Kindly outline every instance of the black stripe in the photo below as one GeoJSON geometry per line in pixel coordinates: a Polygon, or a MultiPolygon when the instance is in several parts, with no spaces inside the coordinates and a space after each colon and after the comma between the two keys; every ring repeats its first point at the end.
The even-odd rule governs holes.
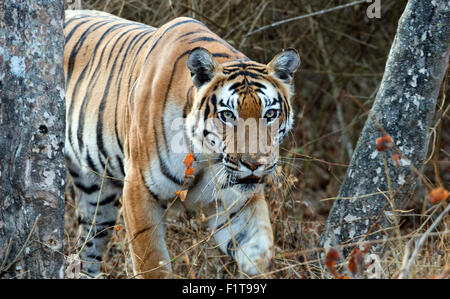
{"type": "MultiPolygon", "coordinates": [[[[123,157],[123,148],[122,143],[119,137],[118,130],[118,125],[117,127],[118,122],[117,119],[118,103],[120,95],[120,90],[121,84],[118,84],[118,79],[116,79],[116,84],[118,88],[117,91],[117,97],[115,97],[115,104],[114,109],[115,107],[114,118],[114,131],[116,140],[123,157]]],[[[119,52],[116,56],[114,63],[115,65],[117,58],[121,55],[119,55],[123,50],[123,49],[128,41],[134,35],[128,35],[126,39],[121,45],[119,52]]],[[[122,162],[119,160],[121,160],[118,156],[116,157],[121,165],[121,170],[123,174],[124,174],[122,162]]],[[[122,61],[122,65],[126,58],[126,55],[124,55],[122,61]]],[[[110,57],[113,51],[111,49],[110,53],[110,57]]]]}
{"type": "Polygon", "coordinates": [[[205,37],[201,37],[195,38],[189,41],[189,45],[190,44],[202,41],[203,42],[221,42],[214,38],[208,37],[203,36],[205,37]]]}
{"type": "Polygon", "coordinates": [[[238,249],[240,244],[245,243],[244,240],[248,237],[247,234],[246,229],[242,229],[238,234],[234,236],[234,240],[236,241],[236,247],[235,245],[234,247],[235,243],[233,242],[233,238],[231,238],[227,245],[227,253],[234,258],[236,250],[238,249]]]}
{"type": "MultiPolygon", "coordinates": [[[[117,87],[118,87],[117,91],[117,95],[120,96],[121,89],[123,76],[124,76],[123,67],[127,59],[128,53],[144,36],[149,33],[145,31],[135,35],[132,40],[128,43],[127,48],[124,54],[123,53],[123,58],[119,69],[118,72],[121,76],[118,78],[117,87]]],[[[118,125],[117,118],[118,106],[118,102],[119,98],[117,96],[116,100],[115,109],[115,130],[119,147],[122,154],[123,156],[123,146],[121,141],[119,137],[117,123],[118,125]]],[[[153,35],[149,35],[144,41],[141,46],[145,44],[153,35]]],[[[125,41],[123,45],[125,45],[128,40],[126,41],[125,41]]],[[[131,74],[129,80],[131,80],[132,76],[131,74]]],[[[129,84],[130,86],[130,81],[129,84]]]]}
{"type": "MultiPolygon", "coordinates": [[[[72,22],[77,21],[79,21],[83,18],[73,17],[69,19],[66,18],[64,22],[64,26],[65,28],[63,29],[68,29],[65,27],[68,27],[72,22]]],[[[88,21],[87,19],[86,21],[88,21]]]]}
{"type": "Polygon", "coordinates": [[[242,76],[246,77],[247,76],[255,79],[259,79],[260,77],[259,75],[251,72],[245,71],[239,71],[234,73],[228,77],[228,80],[232,80],[236,78],[238,76],[242,76]]]}
{"type": "Polygon", "coordinates": [[[210,37],[205,36],[201,37],[195,38],[189,41],[189,44],[192,44],[198,42],[215,42],[219,43],[229,49],[232,53],[236,54],[239,53],[238,51],[231,46],[225,41],[221,39],[217,39],[210,37]]]}
{"type": "Polygon", "coordinates": [[[105,228],[114,226],[116,222],[115,219],[114,220],[99,222],[96,223],[96,226],[99,226],[105,228]]]}
{"type": "MultiPolygon", "coordinates": [[[[99,160],[102,161],[100,154],[103,155],[104,160],[108,156],[107,151],[104,146],[103,135],[103,121],[105,112],[104,110],[106,99],[109,93],[112,76],[114,75],[114,73],[118,57],[123,49],[123,43],[121,47],[115,58],[109,74],[106,86],[104,87],[104,91],[102,97],[100,101],[99,112],[99,116],[97,122],[97,128],[96,132],[97,134],[96,138],[99,151],[99,160]]],[[[121,38],[131,30],[128,30],[121,34],[118,39],[114,40],[114,45],[110,51],[111,54],[121,38]]],[[[101,62],[105,50],[107,46],[113,39],[110,39],[104,47],[100,57],[101,62]]],[[[116,140],[118,140],[118,136],[116,134],[116,140]]],[[[116,118],[114,122],[117,122],[116,118]]],[[[97,72],[98,65],[96,70],[97,72]]],[[[109,58],[108,61],[109,64],[109,58]]]]}
{"type": "Polygon", "coordinates": [[[123,188],[123,182],[120,180],[115,179],[111,179],[110,182],[113,186],[120,188],[123,188]]]}
{"type": "MultiPolygon", "coordinates": [[[[97,75],[106,47],[111,41],[110,39],[103,48],[101,54],[99,62],[96,67],[93,74],[91,76],[90,82],[85,95],[82,101],[79,114],[78,123],[77,136],[79,144],[79,151],[81,152],[84,144],[83,137],[84,120],[85,118],[84,116],[86,108],[90,99],[90,90],[91,90],[90,86],[95,86],[96,82],[99,77],[97,75]],[[93,82],[92,77],[96,76],[96,80],[92,83],[93,82]]],[[[116,24],[111,26],[106,30],[96,42],[96,45],[93,51],[90,63],[86,66],[92,69],[93,63],[96,57],[97,52],[100,46],[107,35],[112,31],[116,29],[124,27],[123,24],[116,24]]],[[[103,169],[105,166],[101,159],[99,159],[102,165],[103,169]]],[[[98,138],[97,141],[98,144],[98,138]]]]}
{"type": "Polygon", "coordinates": [[[184,120],[187,116],[188,112],[190,112],[192,105],[192,98],[191,100],[192,95],[193,85],[191,85],[188,90],[186,95],[186,99],[185,104],[183,108],[183,118],[184,120]]]}
{"type": "MultiPolygon", "coordinates": [[[[165,126],[164,125],[164,116],[163,112],[160,119],[161,121],[161,128],[162,132],[158,132],[161,134],[155,136],[156,144],[157,145],[159,162],[162,173],[173,182],[179,185],[183,185],[183,180],[178,179],[175,175],[172,174],[167,166],[164,162],[161,157],[161,149],[159,146],[159,141],[157,137],[162,136],[165,146],[167,143],[166,136],[164,130],[165,126]]],[[[164,112],[166,107],[167,99],[173,80],[174,74],[176,70],[178,62],[184,57],[191,53],[191,50],[186,50],[183,54],[179,55],[174,64],[169,80],[168,87],[167,87],[164,99],[162,111],[164,112]]],[[[167,152],[167,149],[164,151],[167,152]]],[[[155,131],[156,133],[156,128],[155,131]]]]}
{"type": "Polygon", "coordinates": [[[175,41],[177,41],[187,36],[198,33],[203,32],[207,32],[209,31],[204,29],[201,29],[197,30],[185,33],[179,36],[175,41]]]}
{"type": "Polygon", "coordinates": [[[94,237],[95,238],[102,238],[109,235],[110,231],[111,230],[103,230],[100,232],[95,234],[94,237]]]}
{"type": "Polygon", "coordinates": [[[217,102],[217,98],[215,94],[214,93],[211,97],[211,100],[210,101],[213,106],[214,110],[213,113],[214,111],[214,115],[215,113],[217,108],[216,106],[217,102]]]}
{"type": "Polygon", "coordinates": [[[201,109],[205,102],[207,98],[206,96],[202,98],[200,104],[199,109],[201,109]]]}
{"type": "Polygon", "coordinates": [[[213,55],[212,53],[213,57],[218,57],[227,58],[231,57],[227,54],[225,53],[213,53],[213,55]]]}
{"type": "Polygon", "coordinates": [[[159,201],[159,199],[157,195],[152,191],[149,185],[145,185],[147,186],[147,189],[152,197],[157,201],[159,201]]]}
{"type": "Polygon", "coordinates": [[[179,179],[174,175],[171,173],[168,167],[162,159],[161,156],[161,151],[159,148],[158,143],[158,139],[155,135],[156,145],[157,151],[160,168],[163,175],[165,176],[174,183],[179,185],[183,185],[184,181],[179,179]]]}
{"type": "Polygon", "coordinates": [[[266,89],[266,86],[265,85],[258,82],[252,81],[251,81],[247,83],[249,84],[247,85],[254,86],[255,86],[261,89],[266,89]]]}
{"type": "Polygon", "coordinates": [[[253,71],[263,74],[267,74],[267,70],[261,67],[262,66],[257,67],[253,67],[247,66],[245,68],[246,71],[253,71]]]}
{"type": "MultiPolygon", "coordinates": [[[[130,41],[127,45],[127,49],[123,55],[122,61],[119,69],[117,73],[120,74],[119,79],[115,81],[118,88],[117,93],[118,97],[116,97],[114,117],[115,121],[115,131],[116,137],[120,150],[123,156],[123,146],[121,141],[119,137],[117,124],[118,102],[121,90],[123,75],[124,77],[123,66],[125,65],[125,61],[127,61],[128,54],[130,50],[134,48],[135,45],[139,43],[139,42],[146,34],[153,33],[154,30],[149,32],[150,31],[146,30],[135,35],[130,41]]],[[[141,45],[141,48],[152,36],[151,34],[141,45]]],[[[129,88],[132,77],[132,72],[129,76],[129,80],[128,87],[129,88]]],[[[131,65],[135,64],[136,55],[131,65]]],[[[128,38],[122,45],[123,46],[128,42],[128,38]]],[[[135,69],[133,65],[133,70],[135,69]]]]}
{"type": "Polygon", "coordinates": [[[283,114],[284,114],[286,119],[287,119],[288,115],[287,106],[285,101],[283,101],[283,99],[280,93],[278,93],[278,100],[277,102],[281,105],[283,114]]]}
{"type": "Polygon", "coordinates": [[[209,103],[209,101],[206,105],[204,115],[204,120],[205,122],[207,118],[208,118],[210,110],[209,103]]]}
{"type": "Polygon", "coordinates": [[[75,62],[75,59],[79,51],[82,47],[86,39],[87,35],[91,32],[96,30],[102,27],[107,24],[111,23],[111,21],[105,21],[101,22],[96,22],[92,24],[86,29],[84,31],[72,49],[71,53],[69,57],[68,66],[68,70],[66,82],[70,82],[75,62]],[[96,26],[95,28],[93,27],[96,26]]]}
{"type": "MultiPolygon", "coordinates": [[[[110,220],[112,221],[108,221],[98,222],[94,224],[99,227],[100,231],[101,230],[105,228],[114,226],[116,222],[115,220],[110,220]]],[[[86,225],[92,226],[92,221],[89,221],[84,218],[78,218],[79,224],[86,225]]]]}
{"type": "MultiPolygon", "coordinates": [[[[230,222],[231,224],[234,220],[234,218],[236,215],[240,210],[239,210],[235,212],[230,214],[229,216],[230,222]]],[[[216,228],[216,231],[220,230],[221,228],[227,224],[228,224],[228,219],[223,223],[219,224],[216,228]]]]}
{"type": "Polygon", "coordinates": [[[67,167],[68,170],[70,175],[71,175],[72,178],[78,178],[79,176],[78,172],[77,172],[71,168],[69,167],[67,167]]]}
{"type": "Polygon", "coordinates": [[[123,162],[121,157],[117,156],[116,155],[117,162],[118,160],[119,167],[123,175],[124,177],[125,175],[125,170],[123,162]]]}
{"type": "Polygon", "coordinates": [[[99,186],[96,184],[94,184],[90,186],[86,186],[79,182],[75,181],[74,180],[74,185],[84,193],[89,195],[95,192],[99,191],[99,186]]]}
{"type": "Polygon", "coordinates": [[[114,42],[114,44],[110,50],[109,49],[109,54],[108,59],[106,65],[110,65],[109,64],[113,56],[113,53],[114,50],[119,44],[122,46],[117,54],[114,54],[115,59],[117,60],[117,56],[121,53],[124,46],[124,45],[132,35],[128,35],[125,41],[124,42],[120,44],[120,42],[121,39],[127,34],[131,32],[134,32],[138,30],[138,28],[131,28],[121,33],[121,34],[114,42]]]}
{"type": "Polygon", "coordinates": [[[232,71],[234,71],[240,69],[245,69],[251,67],[259,68],[263,67],[259,64],[256,64],[253,62],[246,59],[237,59],[235,64],[231,64],[226,66],[226,69],[232,71]]]}
{"type": "MultiPolygon", "coordinates": [[[[82,25],[90,21],[88,20],[83,20],[75,25],[68,34],[66,34],[65,40],[65,44],[69,44],[68,43],[77,29],[82,25]]],[[[73,20],[74,21],[78,19],[73,19],[69,21],[71,22],[67,24],[66,25],[66,26],[70,24],[73,20]]],[[[92,24],[90,27],[99,23],[99,22],[92,24]]],[[[86,29],[89,30],[89,29],[90,28],[86,29]]],[[[85,31],[86,33],[86,30],[85,31]]]]}
{"type": "MultiPolygon", "coordinates": [[[[111,203],[116,200],[117,196],[116,194],[111,194],[113,195],[108,196],[105,198],[101,199],[98,203],[99,206],[107,205],[107,204],[111,203]]],[[[98,206],[97,205],[97,201],[93,202],[90,202],[88,201],[89,204],[94,206],[98,206]]]]}
{"type": "Polygon", "coordinates": [[[97,271],[93,269],[89,268],[88,267],[87,272],[88,274],[93,275],[97,274],[97,271]]]}
{"type": "Polygon", "coordinates": [[[196,174],[192,183],[192,187],[195,187],[201,180],[204,176],[205,172],[203,169],[202,170],[198,171],[198,173],[196,174]]]}
{"type": "MultiPolygon", "coordinates": [[[[134,46],[138,44],[140,40],[148,34],[153,33],[153,31],[151,32],[147,31],[143,31],[135,35],[132,40],[131,40],[127,46],[127,48],[123,56],[123,59],[119,69],[119,73],[122,73],[124,63],[127,57],[130,50],[133,50],[134,46]]],[[[142,44],[141,46],[145,44],[147,40],[153,36],[154,35],[151,35],[147,37],[147,38],[142,44]]]]}
{"type": "Polygon", "coordinates": [[[229,91],[238,89],[238,88],[242,86],[242,82],[239,82],[235,83],[229,87],[229,91]]]}
{"type": "Polygon", "coordinates": [[[98,261],[101,261],[102,260],[101,257],[93,254],[88,254],[90,255],[85,256],[90,259],[94,259],[98,261]]]}
{"type": "MultiPolygon", "coordinates": [[[[130,88],[131,84],[131,81],[133,77],[133,74],[135,74],[136,61],[139,56],[144,45],[146,45],[148,40],[153,37],[153,32],[143,32],[145,33],[141,36],[139,38],[136,42],[137,43],[133,44],[132,49],[133,51],[134,48],[143,37],[145,37],[145,34],[150,34],[150,35],[146,37],[146,38],[141,44],[135,53],[134,57],[131,63],[131,70],[129,78],[127,87],[130,88]]],[[[127,49],[127,53],[128,51],[130,49],[127,49]]],[[[124,54],[127,55],[128,53],[124,54]]],[[[145,59],[144,62],[145,64],[145,59]]]]}
{"type": "MultiPolygon", "coordinates": [[[[235,216],[239,213],[246,207],[248,202],[250,199],[251,198],[247,199],[245,203],[237,211],[232,213],[229,216],[230,222],[231,224],[234,220],[235,216]]],[[[216,231],[217,231],[222,228],[225,224],[228,224],[228,219],[223,223],[221,224],[216,227],[216,231]]],[[[226,157],[225,159],[227,159],[226,157]]]]}
{"type": "Polygon", "coordinates": [[[190,23],[194,23],[199,24],[203,26],[205,26],[204,24],[199,21],[191,19],[189,20],[187,20],[181,21],[170,26],[163,32],[155,42],[152,47],[147,54],[144,61],[146,61],[155,48],[158,44],[161,39],[172,29],[180,25],[190,23]]]}
{"type": "Polygon", "coordinates": [[[92,222],[87,221],[85,218],[79,217],[78,217],[78,221],[80,225],[89,225],[90,227],[91,223],[92,222]]]}
{"type": "Polygon", "coordinates": [[[98,173],[100,172],[97,168],[93,161],[91,156],[90,155],[88,149],[87,151],[87,156],[86,158],[88,165],[89,168],[98,173]]]}
{"type": "MultiPolygon", "coordinates": [[[[75,95],[77,91],[79,86],[83,81],[85,75],[88,68],[87,64],[83,69],[74,86],[71,99],[72,99],[68,108],[68,115],[69,119],[68,122],[68,131],[69,137],[68,135],[69,142],[74,148],[72,138],[72,134],[73,112],[75,99],[75,95]]],[[[86,36],[84,36],[78,40],[70,55],[69,60],[68,73],[66,76],[66,87],[69,81],[72,71],[75,58],[78,53],[80,45],[79,44],[82,38],[83,42],[86,36]],[[70,70],[71,60],[72,58],[72,70],[70,70]]],[[[82,152],[80,145],[78,152],[74,150],[75,155],[78,160],[81,160],[77,154],[82,152]]],[[[109,22],[104,22],[94,29],[98,29],[109,22]]],[[[88,30],[93,26],[91,26],[82,34],[87,35],[88,30]]]]}

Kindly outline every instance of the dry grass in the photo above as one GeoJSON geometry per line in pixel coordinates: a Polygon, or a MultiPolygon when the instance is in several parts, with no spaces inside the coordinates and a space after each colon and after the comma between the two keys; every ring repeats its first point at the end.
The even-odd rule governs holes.
{"type": "MultiPolygon", "coordinates": [[[[362,107],[370,109],[383,73],[385,63],[396,29],[398,20],[407,1],[382,1],[382,19],[367,19],[364,4],[281,25],[246,37],[247,33],[263,26],[285,19],[310,13],[343,4],[349,1],[303,0],[263,1],[188,1],[98,0],[82,2],[83,8],[104,10],[126,18],[157,26],[179,16],[188,16],[198,19],[253,60],[267,63],[281,48],[294,47],[301,53],[302,65],[296,75],[296,95],[294,105],[298,114],[295,126],[281,153],[285,162],[281,169],[286,179],[283,184],[266,186],[276,242],[275,259],[268,276],[274,278],[316,278],[329,277],[329,270],[315,269],[314,254],[320,234],[333,200],[320,200],[336,196],[361,129],[367,116],[351,98],[361,103],[362,107]]],[[[177,278],[230,278],[241,277],[234,262],[218,250],[213,240],[208,240],[209,233],[197,214],[192,218],[183,215],[175,220],[167,220],[167,244],[173,260],[172,266],[177,278]]],[[[406,250],[415,248],[411,242],[428,229],[435,218],[446,207],[445,203],[435,206],[428,205],[428,191],[419,188],[398,222],[401,229],[389,239],[389,250],[380,259],[384,278],[395,278],[400,274],[406,250]]],[[[448,215],[425,241],[409,272],[409,278],[446,277],[450,258],[450,248],[448,240],[450,220],[448,215]]],[[[449,116],[443,111],[448,107],[442,94],[448,94],[448,87],[440,96],[436,124],[442,120],[436,130],[439,134],[429,147],[437,149],[422,171],[432,184],[442,184],[446,189],[450,189],[449,132],[449,116]]],[[[118,242],[111,241],[103,271],[111,278],[132,277],[123,219],[119,216],[118,242]]],[[[68,201],[66,222],[68,253],[76,252],[75,207],[68,201]]],[[[339,260],[337,267],[343,274],[346,270],[346,260],[339,260]]]]}

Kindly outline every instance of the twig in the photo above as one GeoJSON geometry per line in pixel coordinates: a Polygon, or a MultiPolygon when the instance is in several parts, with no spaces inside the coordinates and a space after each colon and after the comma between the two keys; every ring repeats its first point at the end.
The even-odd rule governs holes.
{"type": "MultiPolygon", "coordinates": [[[[4,253],[4,258],[2,263],[0,267],[0,269],[3,269],[6,263],[9,256],[10,252],[13,242],[13,238],[11,237],[9,242],[7,246],[4,250],[5,250],[4,253]]],[[[3,255],[3,252],[2,253],[3,255]]]]}
{"type": "Polygon", "coordinates": [[[406,278],[411,267],[420,249],[430,233],[431,233],[444,217],[450,210],[450,205],[448,205],[444,211],[438,216],[434,222],[430,227],[422,236],[416,245],[414,250],[409,260],[407,265],[404,270],[400,273],[399,278],[401,279],[406,278]]]}
{"type": "Polygon", "coordinates": [[[261,27],[258,29],[248,33],[243,37],[247,37],[261,31],[278,26],[279,25],[294,21],[295,21],[323,14],[341,9],[349,7],[360,4],[366,2],[366,0],[359,0],[361,1],[357,1],[350,3],[346,4],[323,10],[308,14],[287,19],[273,23],[272,24],[261,27]]]}
{"type": "Polygon", "coordinates": [[[27,245],[34,231],[38,221],[40,217],[40,213],[36,218],[31,230],[25,242],[20,250],[12,262],[5,267],[0,269],[0,274],[5,272],[8,271],[11,266],[15,264],[22,253],[27,245]]]}

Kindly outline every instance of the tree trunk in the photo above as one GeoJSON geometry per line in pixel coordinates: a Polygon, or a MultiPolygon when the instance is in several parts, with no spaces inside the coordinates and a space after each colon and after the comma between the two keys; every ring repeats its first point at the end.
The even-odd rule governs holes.
{"type": "MultiPolygon", "coordinates": [[[[434,115],[438,95],[448,63],[450,36],[450,9],[448,1],[435,1],[410,0],[399,22],[397,32],[387,61],[384,75],[374,103],[359,139],[344,181],[339,191],[338,198],[334,203],[319,243],[320,247],[333,247],[363,240],[382,240],[388,236],[396,224],[396,215],[391,212],[401,206],[411,198],[417,184],[419,171],[426,156],[429,142],[431,121],[434,115]],[[391,136],[393,141],[392,147],[380,152],[376,148],[376,140],[386,134],[391,136]]],[[[372,252],[382,252],[384,248],[383,242],[375,241],[372,247],[372,252]]],[[[343,252],[346,256],[352,248],[345,246],[343,252]]]]}
{"type": "Polygon", "coordinates": [[[63,156],[65,116],[63,58],[64,36],[63,31],[64,9],[64,1],[46,1],[0,0],[0,189],[0,278],[64,278],[63,240],[65,167],[63,156]]]}

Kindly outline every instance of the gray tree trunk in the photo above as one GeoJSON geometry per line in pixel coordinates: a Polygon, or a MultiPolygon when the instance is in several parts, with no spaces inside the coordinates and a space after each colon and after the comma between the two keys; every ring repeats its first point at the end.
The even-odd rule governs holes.
{"type": "MultiPolygon", "coordinates": [[[[319,247],[334,247],[363,240],[381,240],[389,236],[396,222],[392,210],[392,203],[395,209],[411,198],[418,181],[417,171],[412,169],[420,169],[427,153],[430,134],[429,130],[434,113],[439,92],[448,63],[450,36],[450,2],[442,0],[410,0],[399,22],[397,32],[386,65],[385,72],[373,106],[359,139],[345,178],[338,194],[338,198],[334,203],[319,243],[319,247]],[[385,151],[377,151],[375,147],[377,139],[386,133],[391,136],[395,147],[385,151]],[[395,154],[399,155],[398,166],[393,158],[395,154]],[[386,174],[385,161],[390,175],[386,174]],[[378,191],[386,191],[384,196],[378,191]],[[388,201],[385,196],[394,200],[388,201]]],[[[371,252],[382,252],[384,248],[383,242],[375,242],[371,252]]],[[[343,252],[346,256],[352,248],[345,247],[343,252]]]]}
{"type": "Polygon", "coordinates": [[[64,1],[50,1],[0,0],[0,190],[0,278],[64,278],[63,238],[65,166],[63,156],[65,116],[63,58],[64,36],[63,31],[64,9],[64,1]]]}

